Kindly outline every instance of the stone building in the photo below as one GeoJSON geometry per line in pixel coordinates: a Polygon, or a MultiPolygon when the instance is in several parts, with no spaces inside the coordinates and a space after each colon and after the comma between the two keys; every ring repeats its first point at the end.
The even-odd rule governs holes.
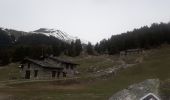
{"type": "Polygon", "coordinates": [[[129,50],[125,50],[120,52],[120,56],[125,56],[135,54],[142,54],[143,52],[143,50],[141,49],[127,49],[129,50]]]}
{"type": "Polygon", "coordinates": [[[25,58],[21,63],[20,67],[20,71],[22,78],[27,79],[56,79],[66,77],[72,77],[74,76],[76,72],[76,68],[78,64],[68,61],[60,59],[56,57],[47,57],[49,58],[45,58],[41,60],[36,60],[28,58],[25,58]]]}

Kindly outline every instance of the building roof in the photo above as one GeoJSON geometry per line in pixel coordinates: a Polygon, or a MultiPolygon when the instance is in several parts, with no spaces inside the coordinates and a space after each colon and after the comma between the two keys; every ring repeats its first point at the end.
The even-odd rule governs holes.
{"type": "Polygon", "coordinates": [[[76,63],[74,63],[71,61],[66,60],[56,57],[49,56],[51,57],[48,58],[62,63],[63,63],[75,65],[80,65],[76,63]]]}
{"type": "Polygon", "coordinates": [[[125,51],[129,52],[133,52],[140,51],[143,49],[129,49],[125,51]]]}
{"type": "Polygon", "coordinates": [[[37,65],[44,68],[50,68],[59,69],[63,69],[63,67],[58,65],[56,62],[53,62],[49,61],[51,62],[46,61],[36,60],[28,58],[25,58],[23,62],[21,63],[25,63],[25,61],[28,61],[37,65]]]}
{"type": "Polygon", "coordinates": [[[138,52],[144,50],[142,49],[126,49],[128,50],[120,51],[120,53],[127,52],[138,52]]]}

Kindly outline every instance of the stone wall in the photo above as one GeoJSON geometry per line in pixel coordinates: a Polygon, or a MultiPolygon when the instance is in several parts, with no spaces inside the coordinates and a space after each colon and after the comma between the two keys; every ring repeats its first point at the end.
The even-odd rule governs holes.
{"type": "Polygon", "coordinates": [[[64,77],[63,72],[67,73],[66,74],[66,77],[73,77],[75,73],[75,67],[71,68],[70,65],[67,69],[66,66],[67,65],[63,65],[61,66],[65,69],[58,69],[44,68],[35,64],[31,63],[30,64],[29,66],[31,67],[28,67],[28,63],[22,65],[25,67],[21,68],[20,73],[21,73],[21,77],[25,79],[26,71],[30,71],[30,79],[59,79],[64,77]],[[56,71],[55,77],[52,77],[52,71],[56,71]],[[37,76],[36,77],[34,76],[35,72],[35,70],[39,71],[37,72],[37,76]],[[60,73],[60,74],[58,78],[58,73],[60,73]]]}
{"type": "MultiPolygon", "coordinates": [[[[52,69],[45,69],[37,65],[31,63],[29,68],[28,65],[29,64],[24,64],[23,70],[22,68],[21,70],[21,74],[22,78],[25,78],[26,71],[30,71],[30,79],[52,79],[52,71],[56,71],[56,77],[54,78],[59,78],[57,76],[57,72],[60,71],[62,70],[60,70],[54,69],[56,70],[52,69]],[[35,72],[33,71],[38,70],[37,77],[34,76],[35,72]]],[[[59,73],[62,74],[62,72],[59,73]]],[[[60,77],[62,76],[61,74],[60,77]]]]}

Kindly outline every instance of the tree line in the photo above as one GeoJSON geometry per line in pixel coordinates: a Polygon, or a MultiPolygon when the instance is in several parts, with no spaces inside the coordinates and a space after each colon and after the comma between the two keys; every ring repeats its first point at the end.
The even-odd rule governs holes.
{"type": "Polygon", "coordinates": [[[128,32],[117,35],[110,36],[112,37],[108,39],[104,39],[97,43],[96,44],[94,47],[95,51],[96,51],[100,54],[113,54],[118,53],[123,50],[139,48],[146,49],[154,48],[160,46],[160,45],[165,43],[170,44],[170,23],[163,23],[157,24],[159,23],[155,23],[150,26],[151,27],[145,26],[144,26],[138,29],[134,29],[133,31],[128,31],[128,32]]]}
{"type": "MultiPolygon", "coordinates": [[[[104,39],[94,45],[93,46],[90,42],[87,44],[82,44],[80,39],[78,39],[74,41],[69,42],[69,43],[59,39],[52,36],[48,36],[41,34],[31,34],[23,35],[22,36],[23,32],[16,33],[19,31],[14,31],[16,35],[7,33],[7,32],[1,29],[0,30],[0,64],[2,65],[7,64],[10,62],[21,61],[23,58],[28,57],[36,59],[39,59],[41,55],[42,56],[47,56],[51,55],[58,56],[62,54],[65,55],[73,57],[78,56],[82,53],[82,52],[90,55],[103,54],[108,54],[112,55],[118,53],[123,50],[139,48],[146,49],[154,48],[159,46],[162,44],[167,43],[165,44],[170,44],[170,23],[161,23],[159,24],[155,23],[150,26],[151,27],[145,26],[144,26],[138,29],[134,29],[133,31],[128,31],[128,32],[117,35],[113,35],[108,39],[104,39]]],[[[13,30],[10,30],[10,32],[13,32],[13,30]]]]}
{"type": "MultiPolygon", "coordinates": [[[[9,34],[9,33],[1,29],[0,30],[0,65],[4,65],[9,63],[23,60],[25,57],[29,57],[31,58],[38,59],[42,56],[47,56],[51,55],[58,56],[62,54],[69,56],[76,57],[74,56],[79,56],[83,49],[82,44],[80,39],[76,39],[75,41],[67,42],[64,41],[59,39],[52,36],[48,36],[41,34],[31,34],[23,35],[15,37],[13,34],[9,34]]],[[[18,31],[15,31],[15,35],[17,32],[18,31]]]]}

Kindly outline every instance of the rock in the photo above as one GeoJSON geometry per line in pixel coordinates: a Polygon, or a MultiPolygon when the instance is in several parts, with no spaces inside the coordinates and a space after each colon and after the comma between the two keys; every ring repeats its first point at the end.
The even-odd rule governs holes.
{"type": "Polygon", "coordinates": [[[146,80],[140,83],[136,84],[134,84],[128,87],[128,88],[118,92],[108,99],[111,100],[140,100],[140,98],[141,98],[149,93],[152,93],[159,97],[159,89],[160,83],[159,79],[150,79],[146,80]]]}
{"type": "Polygon", "coordinates": [[[161,96],[163,100],[170,100],[170,79],[163,81],[160,87],[161,95],[161,96]]]}

